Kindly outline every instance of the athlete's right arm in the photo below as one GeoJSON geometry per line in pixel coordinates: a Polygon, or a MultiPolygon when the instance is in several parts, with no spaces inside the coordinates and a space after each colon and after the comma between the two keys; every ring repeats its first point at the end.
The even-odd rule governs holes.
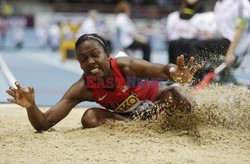
{"type": "Polygon", "coordinates": [[[92,99],[92,95],[86,88],[84,84],[83,80],[79,80],[79,81],[72,85],[57,104],[52,107],[44,113],[38,108],[35,102],[34,90],[32,87],[28,87],[28,89],[23,88],[19,83],[15,82],[16,88],[12,87],[10,87],[10,89],[6,91],[9,95],[13,97],[14,98],[8,98],[7,100],[12,103],[14,103],[21,106],[26,108],[27,110],[29,120],[33,127],[37,130],[47,130],[53,126],[64,118],[68,115],[72,108],[82,101],[91,101],[92,99]]]}

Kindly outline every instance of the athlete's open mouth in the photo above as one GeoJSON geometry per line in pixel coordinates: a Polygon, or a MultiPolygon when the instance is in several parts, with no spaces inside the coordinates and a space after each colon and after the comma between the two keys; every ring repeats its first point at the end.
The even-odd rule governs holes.
{"type": "Polygon", "coordinates": [[[97,74],[98,73],[100,69],[98,68],[94,68],[89,71],[91,74],[97,74]]]}

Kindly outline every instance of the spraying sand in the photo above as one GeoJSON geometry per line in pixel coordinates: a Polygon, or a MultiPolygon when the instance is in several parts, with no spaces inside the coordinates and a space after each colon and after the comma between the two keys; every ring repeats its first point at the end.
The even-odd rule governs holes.
{"type": "Polygon", "coordinates": [[[81,117],[85,109],[81,108],[77,108],[73,109],[69,116],[50,130],[46,132],[36,133],[28,121],[26,111],[18,107],[13,107],[4,105],[0,106],[0,142],[1,146],[0,155],[0,163],[102,163],[250,163],[250,91],[236,86],[222,87],[218,86],[213,87],[203,90],[198,94],[194,96],[194,102],[195,106],[192,114],[185,114],[177,113],[172,116],[162,114],[155,120],[126,122],[109,122],[103,126],[92,129],[82,129],[80,122],[81,117]]]}

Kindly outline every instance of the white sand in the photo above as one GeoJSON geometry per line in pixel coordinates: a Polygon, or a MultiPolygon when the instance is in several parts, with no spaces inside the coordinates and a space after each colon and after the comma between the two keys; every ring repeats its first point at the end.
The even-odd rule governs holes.
{"type": "Polygon", "coordinates": [[[49,131],[37,134],[28,121],[25,109],[15,106],[0,105],[0,163],[87,163],[172,163],[250,163],[250,95],[249,91],[240,90],[237,88],[232,88],[229,93],[227,89],[222,89],[217,89],[214,95],[215,90],[209,90],[202,92],[200,96],[195,96],[197,105],[193,114],[183,116],[177,115],[172,117],[162,116],[157,120],[125,123],[123,122],[108,123],[103,126],[92,129],[81,129],[80,119],[85,109],[82,108],[74,108],[68,117],[59,123],[49,131]],[[233,96],[242,96],[237,99],[233,96]]]}

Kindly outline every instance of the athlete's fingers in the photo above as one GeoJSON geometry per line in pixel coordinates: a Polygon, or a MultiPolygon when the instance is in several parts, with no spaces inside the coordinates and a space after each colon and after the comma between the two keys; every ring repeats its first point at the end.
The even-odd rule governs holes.
{"type": "Polygon", "coordinates": [[[15,93],[17,90],[17,89],[12,86],[8,88],[10,89],[9,90],[15,93]]]}
{"type": "Polygon", "coordinates": [[[179,62],[179,55],[176,59],[176,64],[178,68],[180,64],[179,65],[180,60],[179,62]]]}
{"type": "Polygon", "coordinates": [[[28,88],[31,93],[34,93],[34,88],[31,86],[28,87],[28,88]]]}
{"type": "Polygon", "coordinates": [[[194,57],[191,57],[188,63],[187,68],[189,71],[193,68],[192,67],[194,61],[194,57]]]}
{"type": "Polygon", "coordinates": [[[10,90],[6,90],[6,93],[11,96],[14,97],[14,92],[10,90]]]}
{"type": "Polygon", "coordinates": [[[199,64],[193,68],[190,72],[193,76],[201,67],[201,65],[199,64]]]}
{"type": "Polygon", "coordinates": [[[17,88],[17,89],[21,89],[21,85],[17,82],[15,82],[15,84],[17,88]]]}
{"type": "Polygon", "coordinates": [[[12,98],[7,98],[7,102],[8,101],[11,103],[16,103],[16,100],[12,98]]]}
{"type": "Polygon", "coordinates": [[[182,55],[180,56],[178,56],[177,59],[177,65],[180,69],[184,69],[185,65],[184,64],[184,56],[182,55]]]}

